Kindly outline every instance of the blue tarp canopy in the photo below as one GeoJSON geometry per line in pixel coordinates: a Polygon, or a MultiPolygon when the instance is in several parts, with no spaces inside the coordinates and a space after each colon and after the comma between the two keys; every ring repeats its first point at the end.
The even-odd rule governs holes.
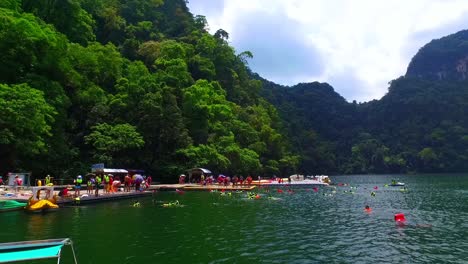
{"type": "MultiPolygon", "coordinates": [[[[42,259],[56,258],[60,259],[61,250],[64,245],[72,245],[71,239],[66,238],[64,239],[55,239],[43,240],[29,241],[6,243],[0,243],[0,263],[26,261],[42,259]]],[[[74,251],[72,247],[74,257],[76,262],[74,251]]]]}

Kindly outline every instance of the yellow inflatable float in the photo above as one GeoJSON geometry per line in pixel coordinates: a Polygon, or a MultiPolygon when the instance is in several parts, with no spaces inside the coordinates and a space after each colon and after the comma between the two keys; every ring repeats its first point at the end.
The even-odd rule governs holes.
{"type": "Polygon", "coordinates": [[[27,208],[27,210],[32,211],[48,209],[50,208],[54,209],[59,207],[58,205],[51,202],[47,200],[41,200],[36,202],[32,204],[30,204],[27,208]]]}

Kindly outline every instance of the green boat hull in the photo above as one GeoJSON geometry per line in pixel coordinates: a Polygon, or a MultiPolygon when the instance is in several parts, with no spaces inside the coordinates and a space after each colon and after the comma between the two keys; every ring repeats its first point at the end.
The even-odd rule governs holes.
{"type": "Polygon", "coordinates": [[[23,203],[12,200],[3,200],[1,201],[0,202],[0,212],[2,212],[20,210],[24,209],[27,204],[28,203],[23,203]]]}

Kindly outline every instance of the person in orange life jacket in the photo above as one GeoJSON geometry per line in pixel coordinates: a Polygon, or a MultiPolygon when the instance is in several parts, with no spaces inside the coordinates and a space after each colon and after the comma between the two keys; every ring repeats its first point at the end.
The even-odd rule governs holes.
{"type": "Polygon", "coordinates": [[[132,181],[131,177],[127,174],[124,178],[124,191],[126,192],[130,192],[131,181],[132,181]]]}
{"type": "Polygon", "coordinates": [[[113,189],[112,185],[113,187],[113,182],[114,180],[113,175],[109,175],[108,191],[111,193],[113,193],[113,189]]]}
{"type": "Polygon", "coordinates": [[[152,182],[152,177],[149,175],[146,179],[147,185],[150,186],[152,182]]]}
{"type": "Polygon", "coordinates": [[[246,179],[248,185],[250,186],[253,180],[251,176],[249,175],[246,179]]]}

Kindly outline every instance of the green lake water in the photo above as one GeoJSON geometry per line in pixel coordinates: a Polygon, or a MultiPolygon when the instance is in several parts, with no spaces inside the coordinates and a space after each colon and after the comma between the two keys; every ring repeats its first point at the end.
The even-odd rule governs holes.
{"type": "MultiPolygon", "coordinates": [[[[310,188],[294,189],[294,193],[278,193],[276,189],[270,189],[269,195],[280,199],[267,199],[266,190],[261,191],[263,197],[257,200],[248,200],[245,193],[223,196],[219,193],[201,192],[187,192],[183,195],[172,192],[159,192],[150,197],[140,199],[141,208],[131,207],[131,200],[64,208],[56,212],[39,215],[16,212],[0,213],[0,242],[69,237],[73,240],[79,263],[249,263],[468,263],[468,175],[365,176],[342,176],[330,177],[334,183],[346,183],[357,189],[344,186],[333,187],[322,187],[316,192],[310,188]],[[408,192],[401,192],[399,187],[383,187],[393,177],[407,184],[408,192]],[[162,203],[179,200],[183,207],[175,208],[163,208],[162,203]],[[395,224],[394,213],[405,213],[406,224],[395,224]],[[367,203],[374,210],[367,214],[363,209],[367,203]],[[370,195],[371,191],[376,193],[375,198],[370,195]]],[[[62,263],[72,263],[71,250],[65,246],[62,263]]],[[[35,263],[57,263],[54,261],[41,261],[35,263]]]]}

